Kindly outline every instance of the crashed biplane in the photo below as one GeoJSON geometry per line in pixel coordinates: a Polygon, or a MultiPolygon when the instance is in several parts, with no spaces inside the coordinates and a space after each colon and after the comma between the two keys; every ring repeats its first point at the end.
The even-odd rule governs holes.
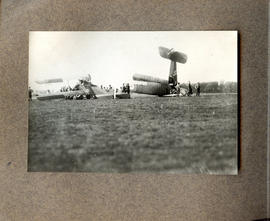
{"type": "Polygon", "coordinates": [[[183,88],[180,88],[180,84],[177,81],[177,63],[186,63],[187,59],[187,55],[183,53],[173,50],[175,49],[170,49],[163,47],[159,47],[159,53],[161,57],[168,59],[171,61],[169,74],[168,80],[154,77],[146,75],[136,74],[133,75],[133,80],[136,81],[142,82],[146,82],[146,84],[134,84],[134,87],[133,92],[143,94],[163,96],[186,96],[187,94],[187,90],[183,88]]]}
{"type": "MultiPolygon", "coordinates": [[[[126,93],[115,93],[114,89],[106,90],[101,88],[96,85],[91,83],[91,76],[89,75],[86,77],[80,78],[77,82],[74,87],[70,87],[70,85],[66,86],[65,90],[61,90],[57,92],[42,94],[38,94],[37,99],[40,100],[64,99],[72,99],[74,100],[87,99],[94,98],[92,99],[101,98],[120,98],[118,99],[130,98],[130,95],[126,93]]],[[[62,83],[64,82],[62,78],[57,78],[55,79],[49,79],[40,81],[36,81],[37,84],[45,84],[62,83]]]]}

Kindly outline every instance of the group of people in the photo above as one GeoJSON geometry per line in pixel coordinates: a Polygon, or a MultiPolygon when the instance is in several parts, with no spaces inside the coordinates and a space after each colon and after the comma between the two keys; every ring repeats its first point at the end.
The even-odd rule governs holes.
{"type": "Polygon", "coordinates": [[[61,86],[60,92],[64,92],[73,91],[73,89],[69,86],[63,86],[62,88],[61,86]]]}
{"type": "MultiPolygon", "coordinates": [[[[123,83],[122,87],[120,87],[120,91],[123,93],[131,94],[130,93],[130,87],[129,83],[123,83]]],[[[101,89],[106,91],[107,92],[114,90],[112,89],[114,88],[110,85],[107,87],[106,87],[102,85],[100,85],[100,87],[101,89]]],[[[115,90],[117,94],[119,91],[119,89],[117,88],[115,90]]]]}
{"type": "MultiPolygon", "coordinates": [[[[172,86],[171,89],[170,93],[173,94],[179,94],[180,96],[181,92],[181,87],[179,82],[178,81],[177,86],[176,84],[173,88],[172,86]]],[[[186,94],[188,96],[192,96],[193,92],[192,86],[190,82],[188,84],[188,90],[186,94]]],[[[196,95],[196,96],[200,96],[200,84],[199,82],[195,85],[196,95]]]]}
{"type": "Polygon", "coordinates": [[[123,83],[123,85],[121,88],[120,86],[121,92],[125,93],[130,94],[130,87],[129,83],[125,83],[127,84],[123,83]]]}
{"type": "Polygon", "coordinates": [[[111,85],[110,85],[107,87],[106,87],[102,85],[99,87],[107,92],[111,91],[113,89],[111,85]]]}

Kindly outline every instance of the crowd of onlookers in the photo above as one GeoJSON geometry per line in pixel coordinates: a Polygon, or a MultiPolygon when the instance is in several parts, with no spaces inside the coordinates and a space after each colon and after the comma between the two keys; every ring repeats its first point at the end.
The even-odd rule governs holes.
{"type": "Polygon", "coordinates": [[[61,86],[60,92],[64,92],[73,91],[74,89],[69,86],[63,86],[62,88],[61,86]]]}
{"type": "Polygon", "coordinates": [[[112,90],[113,90],[112,86],[110,85],[106,87],[106,86],[101,85],[100,87],[101,89],[106,91],[107,92],[108,92],[112,90]]]}
{"type": "Polygon", "coordinates": [[[129,83],[126,83],[125,85],[124,83],[122,87],[120,87],[121,92],[125,93],[130,94],[130,87],[129,83]]]}
{"type": "MultiPolygon", "coordinates": [[[[129,83],[123,83],[122,87],[119,88],[121,89],[115,88],[116,93],[120,92],[119,91],[123,93],[128,93],[129,95],[130,91],[130,88],[129,83]]],[[[112,86],[110,85],[107,87],[106,87],[102,85],[99,87],[107,92],[111,92],[110,91],[114,90],[112,86]]]]}

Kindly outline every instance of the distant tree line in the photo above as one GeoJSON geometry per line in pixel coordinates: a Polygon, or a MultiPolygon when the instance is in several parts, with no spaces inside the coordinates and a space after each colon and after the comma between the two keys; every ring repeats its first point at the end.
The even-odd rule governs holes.
{"type": "MultiPolygon", "coordinates": [[[[216,82],[198,82],[200,83],[201,93],[237,93],[237,82],[220,82],[214,81],[216,82]]],[[[184,88],[188,89],[188,83],[183,83],[180,85],[183,89],[184,88]]],[[[194,91],[196,84],[198,83],[193,83],[195,84],[191,84],[191,85],[194,91]]]]}

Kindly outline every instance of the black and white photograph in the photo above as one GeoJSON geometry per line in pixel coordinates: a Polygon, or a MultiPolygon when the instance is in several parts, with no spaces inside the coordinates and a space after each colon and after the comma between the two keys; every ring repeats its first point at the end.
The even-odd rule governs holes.
{"type": "Polygon", "coordinates": [[[29,124],[28,139],[28,172],[79,172],[112,173],[144,173],[209,174],[236,175],[238,171],[238,101],[238,31],[87,31],[83,32],[31,31],[29,35],[29,83],[28,91],[29,109],[28,120],[29,124]]]}

